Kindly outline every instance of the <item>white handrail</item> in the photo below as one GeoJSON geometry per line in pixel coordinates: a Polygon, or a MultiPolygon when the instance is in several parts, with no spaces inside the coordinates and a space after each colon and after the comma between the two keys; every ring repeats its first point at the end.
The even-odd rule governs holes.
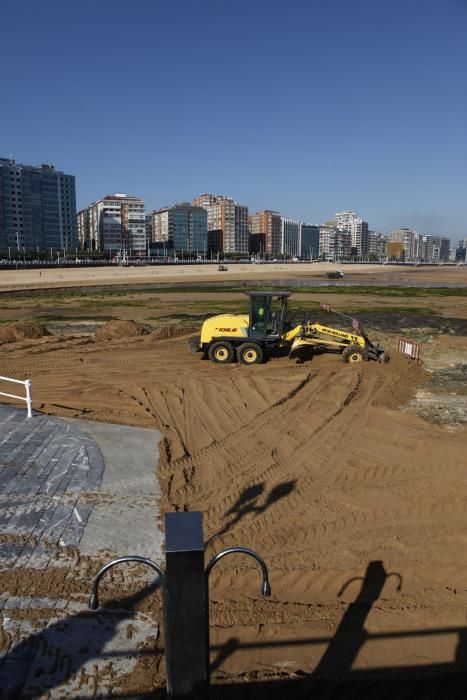
{"type": "Polygon", "coordinates": [[[32,417],[32,408],[31,385],[31,380],[28,379],[24,381],[15,379],[10,377],[0,376],[0,381],[7,381],[15,383],[24,385],[25,389],[26,396],[21,396],[15,395],[0,391],[0,395],[24,401],[27,403],[27,417],[30,418],[32,417]]]}

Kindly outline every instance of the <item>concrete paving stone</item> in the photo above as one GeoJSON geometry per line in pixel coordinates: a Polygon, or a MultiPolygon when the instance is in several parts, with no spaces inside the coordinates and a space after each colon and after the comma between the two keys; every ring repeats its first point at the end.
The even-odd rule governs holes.
{"type": "MultiPolygon", "coordinates": [[[[27,603],[31,600],[31,597],[17,596],[11,596],[6,603],[3,610],[7,611],[9,609],[23,608],[28,607],[27,603]]],[[[7,614],[9,613],[4,613],[7,614]]]]}
{"type": "Polygon", "coordinates": [[[14,562],[24,549],[25,543],[21,542],[22,543],[0,543],[0,560],[2,563],[2,565],[7,562],[14,562]]]}
{"type": "MultiPolygon", "coordinates": [[[[156,472],[160,434],[156,431],[60,419],[36,414],[32,420],[25,419],[25,411],[0,405],[0,568],[9,569],[64,567],[72,573],[73,559],[64,549],[70,545],[82,554],[96,554],[105,549],[121,553],[134,552],[162,560],[162,537],[156,505],[159,488],[156,472]],[[1,540],[1,535],[24,535],[24,540],[6,542],[1,540]]],[[[39,686],[37,671],[55,682],[51,698],[74,697],[82,691],[72,680],[59,685],[60,678],[68,676],[69,667],[79,668],[86,664],[101,664],[101,652],[112,653],[114,640],[122,638],[121,648],[128,649],[125,621],[129,611],[119,612],[114,622],[99,626],[96,618],[87,616],[87,596],[63,598],[10,597],[7,591],[0,598],[0,608],[3,612],[3,627],[12,643],[9,653],[0,655],[0,689],[18,686],[17,698],[39,686]],[[36,633],[28,619],[14,620],[8,617],[8,611],[17,608],[54,608],[62,615],[72,615],[68,625],[58,618],[53,620],[35,620],[36,633]],[[79,658],[83,639],[97,643],[88,660],[79,658]]],[[[134,653],[120,658],[121,672],[126,673],[134,662],[134,653]]],[[[142,616],[140,640],[155,632],[142,616]]]]}

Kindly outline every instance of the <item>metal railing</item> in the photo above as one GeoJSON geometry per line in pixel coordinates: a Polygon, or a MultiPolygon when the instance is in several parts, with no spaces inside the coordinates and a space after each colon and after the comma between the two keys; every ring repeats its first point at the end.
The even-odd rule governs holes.
{"type": "Polygon", "coordinates": [[[0,395],[15,399],[21,400],[26,402],[27,406],[27,417],[30,418],[32,417],[32,408],[31,385],[31,380],[28,379],[24,381],[11,378],[10,377],[0,376],[0,381],[6,381],[24,385],[25,391],[26,396],[21,396],[15,395],[0,391],[0,395]]]}
{"type": "Polygon", "coordinates": [[[406,340],[399,337],[398,344],[398,350],[399,352],[408,356],[413,359],[418,363],[420,362],[420,357],[421,351],[420,344],[416,342],[411,340],[406,340]]]}

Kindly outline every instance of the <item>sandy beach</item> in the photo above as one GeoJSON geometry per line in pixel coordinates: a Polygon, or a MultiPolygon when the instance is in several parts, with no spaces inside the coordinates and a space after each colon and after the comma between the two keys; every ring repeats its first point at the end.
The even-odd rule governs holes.
{"type": "MultiPolygon", "coordinates": [[[[215,365],[187,351],[189,330],[101,340],[91,337],[53,336],[2,345],[0,375],[31,377],[36,410],[66,417],[155,428],[165,435],[160,452],[161,510],[202,510],[207,541],[207,557],[226,546],[242,545],[256,549],[266,560],[271,573],[272,599],[260,598],[258,572],[248,561],[231,559],[215,569],[211,578],[211,629],[214,660],[221,649],[227,650],[213,674],[222,683],[250,678],[276,678],[301,673],[337,677],[356,670],[383,669],[416,670],[422,656],[433,664],[462,665],[458,650],[467,605],[466,574],[462,556],[467,529],[467,500],[465,496],[465,427],[431,424],[418,415],[412,402],[429,373],[396,352],[397,335],[388,336],[390,364],[345,365],[337,355],[320,355],[301,365],[281,356],[257,366],[215,365]],[[352,650],[343,655],[341,645],[352,650]]],[[[40,278],[40,285],[116,284],[220,279],[220,273],[185,267],[156,269],[46,270],[40,278]]],[[[463,284],[466,268],[410,269],[363,266],[348,271],[351,278],[463,284]]],[[[222,279],[273,279],[285,271],[251,265],[247,270],[222,272],[222,279]]],[[[37,271],[0,274],[1,289],[37,286],[37,271]]],[[[145,657],[126,688],[147,693],[154,679],[145,657]]],[[[28,594],[39,595],[46,584],[43,572],[28,571],[28,594]]],[[[321,274],[330,266],[295,266],[294,275],[321,274]]],[[[70,590],[83,591],[86,584],[79,577],[66,583],[70,590]]],[[[442,333],[432,341],[442,350],[451,339],[442,333]]],[[[122,594],[115,580],[106,595],[122,594]]],[[[13,583],[19,596],[23,584],[19,578],[13,583]]],[[[163,664],[156,681],[164,686],[163,664]]],[[[6,581],[12,587],[12,571],[6,581]]]]}

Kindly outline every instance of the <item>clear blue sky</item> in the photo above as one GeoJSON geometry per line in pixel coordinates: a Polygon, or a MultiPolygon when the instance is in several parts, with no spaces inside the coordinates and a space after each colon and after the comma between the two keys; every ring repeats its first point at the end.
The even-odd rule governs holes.
{"type": "Polygon", "coordinates": [[[205,191],[230,195],[253,210],[273,207],[285,215],[319,224],[340,209],[355,209],[379,231],[406,224],[424,233],[444,233],[456,239],[467,234],[466,218],[467,190],[467,0],[135,0],[131,2],[120,0],[4,0],[0,8],[1,64],[0,154],[32,165],[47,161],[76,176],[79,209],[108,192],[123,191],[142,196],[150,209],[189,199],[205,191]]]}

